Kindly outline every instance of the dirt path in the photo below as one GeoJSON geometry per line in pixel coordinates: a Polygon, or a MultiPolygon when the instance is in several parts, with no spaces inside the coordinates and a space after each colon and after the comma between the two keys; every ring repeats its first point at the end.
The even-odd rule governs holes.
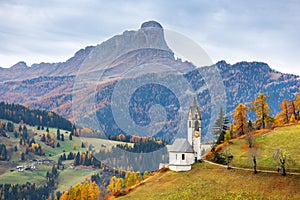
{"type": "MultiPolygon", "coordinates": [[[[253,169],[247,168],[236,167],[234,166],[230,166],[231,169],[235,169],[247,171],[252,171],[253,173],[253,169]]],[[[214,165],[219,166],[225,168],[227,168],[227,165],[224,165],[216,163],[206,160],[204,160],[204,162],[214,165]]],[[[275,174],[280,173],[276,171],[266,170],[257,170],[258,174],[260,172],[267,173],[271,173],[275,174]]],[[[285,174],[298,175],[300,176],[300,173],[294,172],[288,172],[285,174]]]]}

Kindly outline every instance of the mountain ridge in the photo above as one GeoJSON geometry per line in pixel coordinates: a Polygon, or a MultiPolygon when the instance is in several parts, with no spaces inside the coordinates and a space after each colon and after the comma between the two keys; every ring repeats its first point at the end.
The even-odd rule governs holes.
{"type": "MultiPolygon", "coordinates": [[[[122,79],[124,74],[137,67],[148,63],[157,65],[158,67],[146,72],[149,74],[158,70],[160,66],[168,66],[184,74],[185,78],[192,86],[197,93],[198,100],[203,117],[204,132],[207,132],[207,127],[210,122],[211,110],[213,105],[210,92],[207,88],[205,89],[206,84],[202,76],[204,72],[212,68],[217,67],[225,87],[226,99],[226,107],[227,113],[232,114],[238,103],[245,103],[253,101],[259,92],[270,96],[269,104],[274,116],[279,110],[279,105],[283,99],[294,99],[300,85],[298,75],[280,73],[269,67],[267,63],[254,61],[250,62],[243,61],[233,64],[229,64],[222,60],[211,66],[202,67],[195,67],[192,63],[176,59],[173,52],[169,48],[165,42],[163,36],[163,29],[154,23],[154,25],[151,23],[136,31],[125,31],[120,35],[116,35],[100,44],[95,46],[89,46],[76,52],[73,57],[64,62],[54,63],[46,63],[34,64],[29,68],[25,62],[20,62],[12,68],[1,68],[0,73],[0,101],[23,104],[32,108],[50,110],[58,113],[73,121],[72,103],[74,100],[74,96],[79,94],[89,87],[86,83],[80,83],[79,88],[73,88],[77,80],[81,78],[79,75],[84,74],[87,79],[101,73],[105,79],[99,80],[100,76],[95,78],[99,81],[96,83],[96,104],[91,111],[96,111],[99,115],[108,116],[106,127],[117,127],[113,119],[111,111],[111,103],[112,93],[116,84],[122,79]]],[[[143,121],[149,120],[147,114],[148,110],[132,116],[137,116],[138,120],[143,121]],[[141,115],[146,113],[146,117],[141,115]]],[[[167,90],[161,89],[160,101],[168,102],[167,90]]],[[[92,96],[83,95],[77,105],[84,110],[84,98],[95,98],[92,96]]],[[[126,77],[133,80],[148,75],[144,70],[142,74],[135,74],[135,77],[126,77]]],[[[89,118],[91,113],[84,113],[80,118],[86,118],[86,122],[90,121],[89,118]]],[[[109,129],[115,134],[122,132],[118,129],[109,129]]],[[[143,97],[150,96],[144,92],[140,93],[143,97]]],[[[166,77],[169,75],[162,73],[161,77],[166,77]]],[[[139,104],[144,108],[149,108],[145,105],[139,104]]]]}

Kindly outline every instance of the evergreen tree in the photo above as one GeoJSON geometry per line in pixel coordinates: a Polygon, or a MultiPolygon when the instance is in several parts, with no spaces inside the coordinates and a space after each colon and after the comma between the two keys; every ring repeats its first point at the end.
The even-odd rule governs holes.
{"type": "Polygon", "coordinates": [[[61,141],[64,141],[64,134],[62,132],[61,137],[61,141]]]}
{"type": "Polygon", "coordinates": [[[80,165],[81,162],[80,157],[80,152],[78,152],[75,157],[74,160],[74,166],[76,166],[80,165]]]}
{"type": "Polygon", "coordinates": [[[57,140],[60,140],[61,138],[60,129],[57,129],[57,140]]]}
{"type": "Polygon", "coordinates": [[[43,134],[41,140],[42,142],[46,142],[46,138],[45,134],[43,134]]]}
{"type": "Polygon", "coordinates": [[[18,129],[20,133],[23,129],[22,127],[23,126],[19,125],[19,129],[18,129]]]}
{"type": "Polygon", "coordinates": [[[72,140],[72,134],[69,134],[69,140],[72,140]]]}
{"type": "Polygon", "coordinates": [[[62,165],[62,161],[63,159],[61,155],[58,160],[58,166],[62,165]]]}
{"type": "Polygon", "coordinates": [[[24,161],[25,159],[25,153],[23,151],[21,154],[21,161],[24,161]]]}
{"type": "Polygon", "coordinates": [[[65,160],[63,161],[67,160],[66,154],[64,153],[63,152],[62,160],[65,160]]]}
{"type": "Polygon", "coordinates": [[[219,115],[215,123],[213,134],[216,138],[217,139],[216,144],[218,144],[222,143],[223,140],[224,142],[224,138],[225,136],[226,130],[229,130],[229,125],[228,127],[229,121],[227,116],[225,116],[225,115],[222,108],[220,108],[219,115]]]}

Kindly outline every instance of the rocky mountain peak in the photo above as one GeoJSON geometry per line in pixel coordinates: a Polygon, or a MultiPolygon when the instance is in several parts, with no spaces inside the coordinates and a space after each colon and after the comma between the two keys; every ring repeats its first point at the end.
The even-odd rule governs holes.
{"type": "Polygon", "coordinates": [[[17,63],[10,68],[15,70],[18,69],[24,69],[28,68],[27,64],[23,61],[21,61],[17,63]]]}
{"type": "Polygon", "coordinates": [[[162,25],[161,24],[157,22],[152,20],[153,21],[148,21],[143,23],[141,26],[141,28],[148,28],[152,27],[157,28],[162,28],[163,29],[162,25]]]}

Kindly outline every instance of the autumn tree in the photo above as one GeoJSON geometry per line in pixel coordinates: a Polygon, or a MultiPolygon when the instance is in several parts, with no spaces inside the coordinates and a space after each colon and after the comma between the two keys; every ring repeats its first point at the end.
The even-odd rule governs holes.
{"type": "Polygon", "coordinates": [[[268,100],[269,96],[265,96],[264,94],[260,93],[254,101],[250,103],[253,105],[252,110],[254,110],[257,117],[257,118],[254,122],[254,124],[258,129],[263,128],[263,130],[266,126],[267,125],[273,121],[271,116],[269,114],[271,113],[271,109],[270,111],[269,106],[266,100],[267,98],[268,100]]]}
{"type": "Polygon", "coordinates": [[[288,102],[285,100],[287,99],[284,99],[281,104],[280,106],[281,110],[281,112],[277,114],[275,120],[276,118],[276,122],[280,125],[289,123],[289,111],[288,107],[289,109],[288,102]]]}
{"type": "Polygon", "coordinates": [[[125,183],[125,187],[128,188],[129,188],[137,183],[135,172],[132,172],[128,171],[125,176],[125,180],[124,178],[125,183]]]}
{"type": "Polygon", "coordinates": [[[297,109],[296,118],[299,119],[300,119],[299,110],[300,112],[300,87],[299,90],[296,96],[295,105],[296,111],[297,109]]]}
{"type": "Polygon", "coordinates": [[[248,127],[247,114],[248,110],[249,112],[249,108],[245,105],[241,103],[236,107],[234,117],[234,125],[233,130],[236,134],[240,135],[244,135],[246,132],[248,127]]]}
{"type": "Polygon", "coordinates": [[[95,200],[99,200],[100,198],[100,192],[99,188],[95,182],[92,182],[87,180],[83,183],[79,183],[76,185],[72,187],[61,195],[60,200],[80,200],[84,199],[95,200]]]}
{"type": "Polygon", "coordinates": [[[294,115],[295,116],[295,120],[299,119],[298,118],[297,113],[295,100],[289,100],[288,103],[288,112],[290,116],[290,118],[294,115]]]}
{"type": "Polygon", "coordinates": [[[108,190],[112,193],[114,193],[120,191],[124,186],[124,179],[122,178],[118,178],[115,176],[113,176],[110,180],[110,182],[108,186],[107,187],[108,190]]]}
{"type": "Polygon", "coordinates": [[[226,130],[225,134],[224,141],[228,142],[231,138],[231,135],[229,130],[226,130]]]}

